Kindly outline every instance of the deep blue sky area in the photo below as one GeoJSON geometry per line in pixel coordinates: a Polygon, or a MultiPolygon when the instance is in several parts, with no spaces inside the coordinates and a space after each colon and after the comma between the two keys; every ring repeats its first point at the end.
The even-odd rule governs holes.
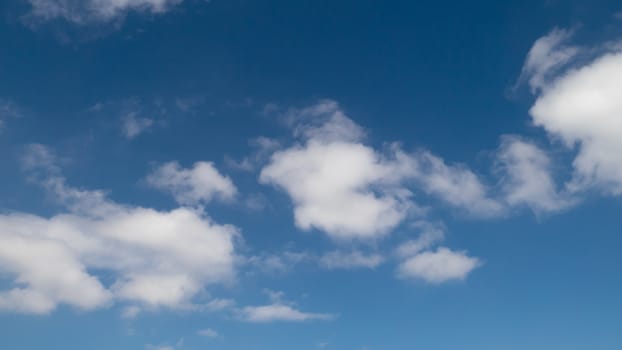
{"type": "Polygon", "coordinates": [[[596,75],[600,56],[621,60],[622,5],[619,1],[537,0],[514,1],[188,0],[4,0],[0,4],[0,349],[295,350],[618,350],[622,348],[621,166],[622,143],[616,140],[622,114],[615,91],[622,91],[622,76],[612,63],[610,74],[596,75]],[[572,83],[576,71],[585,72],[586,80],[572,83]],[[408,242],[419,246],[407,251],[408,242]]]}

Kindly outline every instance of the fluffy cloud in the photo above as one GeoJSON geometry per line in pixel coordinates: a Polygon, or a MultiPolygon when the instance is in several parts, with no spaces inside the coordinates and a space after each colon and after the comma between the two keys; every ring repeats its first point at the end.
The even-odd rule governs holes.
{"type": "Polygon", "coordinates": [[[221,175],[211,162],[196,162],[191,169],[184,169],[176,162],[168,162],[156,168],[147,178],[147,183],[154,187],[164,191],[170,192],[178,203],[185,205],[196,205],[202,203],[206,203],[216,198],[223,200],[232,200],[238,191],[229,177],[221,175]]]}
{"type": "Polygon", "coordinates": [[[505,209],[502,203],[491,197],[488,189],[473,172],[464,166],[458,165],[447,165],[444,160],[428,152],[423,151],[409,157],[411,175],[417,182],[422,191],[437,197],[446,203],[470,215],[477,217],[493,217],[501,215],[505,209]]]}
{"type": "Polygon", "coordinates": [[[287,114],[295,136],[299,142],[290,147],[275,152],[260,174],[260,182],[267,184],[273,184],[286,191],[294,203],[295,224],[303,230],[318,229],[325,232],[335,239],[364,239],[377,238],[387,234],[398,226],[411,214],[422,211],[411,199],[414,192],[426,193],[469,215],[476,217],[496,217],[504,214],[508,208],[502,198],[493,198],[490,190],[473,171],[462,165],[448,164],[442,159],[427,151],[406,153],[396,144],[390,144],[381,151],[364,144],[365,131],[345,115],[335,101],[321,101],[315,105],[299,110],[290,110],[287,114]]]}
{"type": "Polygon", "coordinates": [[[302,138],[302,143],[277,152],[272,157],[269,164],[261,170],[260,179],[262,183],[276,185],[287,192],[295,204],[294,213],[296,226],[305,230],[317,228],[337,239],[372,238],[384,235],[399,224],[413,207],[413,203],[409,199],[411,193],[400,184],[404,177],[400,163],[397,159],[402,153],[397,149],[387,156],[361,143],[362,132],[360,128],[344,115],[333,101],[323,101],[318,104],[300,111],[301,118],[314,117],[313,123],[304,123],[295,127],[295,134],[302,138]]]}
{"type": "MultiPolygon", "coordinates": [[[[600,52],[600,56],[584,64],[574,63],[575,68],[563,71],[555,70],[551,74],[555,77],[543,85],[535,103],[530,111],[534,124],[543,128],[553,137],[560,140],[570,149],[577,149],[578,153],[573,163],[574,171],[574,180],[568,185],[570,190],[579,190],[595,186],[606,193],[614,195],[622,194],[622,137],[622,89],[620,89],[622,73],[622,53],[614,45],[593,50],[585,49],[586,53],[600,52]]],[[[548,56],[557,57],[568,57],[567,49],[553,45],[549,50],[548,56]]],[[[550,72],[549,66],[541,62],[536,65],[539,70],[550,72]]],[[[539,41],[555,35],[555,31],[539,41]]],[[[526,65],[530,65],[529,58],[526,65]]]]}
{"type": "Polygon", "coordinates": [[[179,4],[184,0],[25,0],[30,4],[32,9],[30,15],[41,20],[47,20],[62,19],[80,25],[111,22],[123,17],[130,11],[135,11],[156,14],[164,13],[169,10],[174,6],[179,4]]]}
{"type": "Polygon", "coordinates": [[[201,211],[182,207],[165,212],[147,208],[120,205],[109,200],[100,192],[80,190],[66,186],[63,178],[58,175],[50,159],[51,153],[41,146],[34,146],[25,161],[28,166],[39,164],[49,176],[41,183],[69,208],[69,212],[47,218],[24,213],[0,214],[0,259],[2,272],[14,278],[12,287],[0,293],[0,309],[30,313],[47,313],[64,304],[86,310],[103,307],[117,300],[147,308],[169,307],[173,308],[188,307],[196,295],[208,285],[227,283],[235,276],[235,240],[239,233],[234,226],[216,224],[201,211]],[[105,272],[105,279],[93,271],[105,272]]]}
{"type": "Polygon", "coordinates": [[[420,231],[419,238],[402,243],[396,250],[396,256],[402,260],[397,269],[397,274],[399,278],[406,279],[419,279],[434,284],[438,284],[454,280],[462,280],[466,278],[470,272],[481,265],[479,259],[467,256],[465,252],[455,252],[445,247],[441,247],[434,251],[430,249],[445,239],[445,229],[443,225],[437,223],[419,222],[414,227],[420,231]]]}
{"type": "Polygon", "coordinates": [[[429,251],[418,254],[406,260],[399,265],[398,270],[398,276],[405,279],[420,279],[433,284],[441,283],[453,280],[464,280],[470,272],[482,264],[479,259],[467,256],[465,252],[456,252],[444,247],[442,247],[435,251],[429,251]]]}
{"type": "Polygon", "coordinates": [[[551,161],[547,154],[534,144],[513,136],[503,137],[501,146],[497,155],[497,164],[503,175],[502,184],[505,202],[512,206],[526,205],[536,212],[549,212],[558,211],[574,204],[575,200],[567,193],[560,193],[551,174],[551,161]]]}
{"type": "Polygon", "coordinates": [[[336,238],[368,238],[387,233],[404,219],[411,206],[408,190],[384,182],[385,177],[389,178],[392,162],[381,159],[372,149],[360,144],[340,142],[322,143],[312,140],[303,147],[296,147],[275,153],[271,163],[261,171],[261,182],[275,184],[285,189],[295,202],[295,222],[298,227],[305,230],[316,228],[323,230],[336,238]],[[378,188],[378,194],[372,189],[378,188]]]}

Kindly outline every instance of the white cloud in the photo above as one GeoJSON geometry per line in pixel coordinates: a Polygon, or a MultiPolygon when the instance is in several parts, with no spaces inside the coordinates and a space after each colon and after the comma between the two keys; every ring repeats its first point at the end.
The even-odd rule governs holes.
{"type": "Polygon", "coordinates": [[[320,257],[319,263],[323,267],[330,270],[339,269],[354,269],[363,268],[374,269],[384,262],[384,258],[379,254],[366,254],[360,251],[355,250],[350,252],[336,251],[327,253],[320,257]]]}
{"type": "Polygon", "coordinates": [[[123,18],[128,12],[133,11],[155,14],[160,14],[166,12],[176,5],[180,4],[184,0],[25,0],[32,6],[30,16],[46,21],[57,19],[63,19],[74,24],[83,25],[94,23],[102,23],[111,22],[123,18]]]}
{"type": "Polygon", "coordinates": [[[481,265],[479,259],[467,256],[465,252],[456,252],[444,247],[440,247],[435,252],[429,251],[418,254],[406,260],[399,265],[398,270],[398,277],[405,279],[420,279],[433,284],[437,284],[454,280],[464,280],[470,272],[481,265]]]}
{"type": "Polygon", "coordinates": [[[50,175],[43,183],[70,211],[47,218],[25,213],[12,213],[0,215],[0,265],[3,273],[13,278],[13,286],[0,293],[0,309],[28,313],[49,313],[62,303],[85,310],[106,306],[117,300],[146,308],[170,307],[175,308],[185,307],[193,302],[193,298],[208,285],[229,283],[235,276],[235,240],[239,233],[234,226],[216,224],[201,211],[182,207],[169,211],[122,205],[108,200],[101,192],[79,190],[66,186],[63,178],[53,172],[54,168],[49,166],[50,152],[39,146],[31,148],[40,154],[27,157],[26,163],[32,166],[37,158],[43,159],[41,165],[50,175]],[[104,284],[92,270],[104,271],[114,279],[111,283],[104,284]]]}
{"type": "Polygon", "coordinates": [[[216,198],[223,200],[230,200],[235,197],[237,190],[230,178],[222,175],[218,171],[211,162],[196,162],[191,169],[184,169],[176,162],[168,162],[156,168],[147,178],[147,183],[156,188],[171,193],[177,202],[183,205],[196,205],[201,203],[205,204],[216,198]]]}
{"type": "Polygon", "coordinates": [[[300,322],[316,320],[330,320],[334,318],[335,315],[318,313],[308,313],[298,310],[291,306],[278,303],[268,305],[243,307],[240,311],[240,316],[244,321],[256,323],[266,323],[278,321],[300,322]]]}
{"type": "Polygon", "coordinates": [[[235,169],[245,171],[253,171],[260,165],[264,163],[268,159],[270,155],[280,147],[280,143],[276,140],[266,137],[258,137],[250,140],[249,144],[253,149],[253,153],[249,156],[245,157],[240,160],[236,160],[227,156],[225,158],[226,164],[235,169]]]}
{"type": "Polygon", "coordinates": [[[460,165],[447,165],[444,160],[428,152],[423,151],[413,155],[410,158],[412,176],[416,179],[422,191],[435,196],[452,206],[470,215],[478,217],[495,217],[503,214],[505,209],[499,201],[491,198],[488,189],[473,172],[464,166],[460,165]]]}
{"type": "Polygon", "coordinates": [[[303,262],[313,260],[316,258],[309,253],[286,250],[277,254],[273,254],[265,253],[251,256],[246,259],[246,263],[250,266],[267,273],[285,273],[290,271],[297,265],[303,262]]]}
{"type": "Polygon", "coordinates": [[[210,338],[215,338],[219,337],[219,333],[216,331],[210,328],[205,329],[201,330],[200,330],[196,333],[199,335],[210,338]]]}
{"type": "Polygon", "coordinates": [[[511,206],[526,205],[536,212],[546,212],[559,211],[572,205],[576,202],[567,194],[561,193],[557,190],[555,182],[551,175],[551,161],[546,153],[535,145],[514,136],[507,136],[502,139],[501,146],[497,155],[497,164],[504,176],[502,183],[505,201],[511,206]]]}
{"type": "Polygon", "coordinates": [[[11,101],[4,99],[0,98],[0,131],[4,126],[6,120],[10,118],[16,118],[21,116],[21,112],[17,105],[11,101]]]}
{"type": "Polygon", "coordinates": [[[460,164],[448,164],[441,158],[427,151],[405,153],[398,144],[389,144],[381,152],[364,144],[365,131],[348,118],[335,101],[321,101],[317,104],[300,110],[291,110],[286,114],[299,142],[289,147],[275,152],[260,174],[260,182],[275,185],[285,190],[294,203],[294,215],[296,226],[304,230],[318,229],[339,240],[358,238],[363,239],[377,238],[388,234],[412,214],[422,213],[421,208],[412,201],[413,192],[425,193],[470,216],[484,218],[504,216],[508,208],[503,198],[499,198],[473,171],[460,164]]]}
{"type": "Polygon", "coordinates": [[[287,113],[288,121],[294,126],[294,135],[305,139],[314,140],[322,143],[341,142],[358,142],[365,137],[365,131],[357,124],[345,115],[336,101],[330,100],[322,100],[317,103],[302,109],[292,109],[287,113]]]}
{"type": "Polygon", "coordinates": [[[415,255],[429,248],[445,239],[445,227],[441,224],[435,224],[424,222],[420,222],[413,225],[420,230],[420,234],[416,239],[407,241],[401,244],[396,250],[396,255],[401,258],[407,258],[415,255]]]}
{"type": "Polygon", "coordinates": [[[281,291],[276,291],[265,289],[264,292],[270,300],[270,304],[259,306],[248,306],[236,310],[239,318],[244,321],[255,323],[266,323],[278,321],[295,322],[300,322],[316,320],[332,320],[336,315],[321,313],[310,313],[301,311],[294,307],[293,303],[284,300],[285,293],[281,291]]]}
{"type": "Polygon", "coordinates": [[[549,33],[536,41],[530,50],[528,54],[519,79],[519,83],[527,80],[533,92],[543,89],[549,84],[549,81],[556,72],[567,64],[581,51],[577,46],[566,45],[574,33],[570,31],[556,28],[549,33]]]}
{"type": "MultiPolygon", "coordinates": [[[[614,195],[622,194],[622,158],[618,155],[622,154],[622,93],[620,87],[622,80],[622,53],[614,46],[606,46],[589,51],[600,53],[600,57],[571,69],[557,72],[552,80],[544,84],[530,112],[535,125],[542,127],[553,137],[561,140],[570,149],[577,149],[578,153],[573,163],[574,171],[573,181],[568,184],[568,188],[572,191],[595,187],[606,193],[614,195]]],[[[561,53],[550,54],[564,56],[565,50],[561,48],[561,53]]],[[[554,52],[560,51],[554,48],[554,52]]],[[[546,69],[545,65],[540,69],[546,69]]]]}
{"type": "Polygon", "coordinates": [[[412,193],[401,184],[405,177],[399,158],[404,154],[397,148],[392,149],[389,155],[380,154],[370,147],[363,145],[359,139],[362,135],[360,128],[350,120],[346,118],[335,103],[324,101],[317,105],[304,109],[300,113],[302,119],[311,116],[315,118],[312,123],[295,126],[296,134],[302,136],[302,143],[274,153],[268,165],[261,170],[260,181],[265,184],[274,184],[286,191],[295,204],[294,213],[296,226],[304,230],[315,228],[322,230],[335,239],[374,238],[386,234],[404,220],[414,205],[409,198],[412,193]]]}
{"type": "Polygon", "coordinates": [[[144,132],[153,126],[154,122],[153,119],[147,118],[138,117],[135,112],[130,112],[122,117],[122,132],[125,137],[129,139],[132,139],[144,132]]]}
{"type": "Polygon", "coordinates": [[[212,300],[204,306],[205,310],[214,312],[215,311],[220,311],[231,308],[235,305],[234,301],[230,299],[215,299],[213,300],[212,300]]]}

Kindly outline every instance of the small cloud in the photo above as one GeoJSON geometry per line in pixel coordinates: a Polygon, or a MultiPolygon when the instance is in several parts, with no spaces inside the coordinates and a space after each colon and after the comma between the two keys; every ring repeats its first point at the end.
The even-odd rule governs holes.
{"type": "Polygon", "coordinates": [[[467,256],[465,252],[456,252],[444,247],[440,247],[436,252],[429,251],[418,254],[401,263],[398,268],[398,277],[405,279],[420,279],[433,284],[438,284],[454,280],[463,280],[476,268],[483,264],[479,259],[467,256]]]}
{"type": "Polygon", "coordinates": [[[220,311],[231,308],[235,305],[235,301],[230,299],[214,299],[209,302],[205,305],[204,305],[203,309],[213,312],[220,311]]]}
{"type": "Polygon", "coordinates": [[[0,129],[2,129],[4,125],[6,120],[10,118],[16,118],[21,117],[22,113],[20,109],[16,104],[11,101],[0,98],[0,129]]]}
{"type": "Polygon", "coordinates": [[[292,306],[281,304],[271,304],[269,305],[245,307],[240,311],[242,319],[247,322],[258,323],[268,323],[277,321],[292,322],[301,322],[315,320],[332,320],[335,316],[331,314],[317,313],[311,313],[303,312],[292,307],[292,306]]]}
{"type": "Polygon", "coordinates": [[[317,320],[333,320],[336,316],[332,314],[322,313],[312,313],[300,311],[290,303],[284,300],[284,293],[280,291],[274,291],[266,289],[264,291],[269,297],[271,304],[259,306],[248,306],[237,310],[238,316],[244,321],[254,323],[267,323],[280,321],[283,322],[301,322],[317,320]]]}
{"type": "Polygon", "coordinates": [[[350,270],[362,268],[373,269],[379,266],[385,260],[380,254],[366,254],[357,250],[349,252],[335,251],[327,253],[320,258],[319,262],[321,266],[329,270],[340,269],[345,269],[350,270]]]}
{"type": "Polygon", "coordinates": [[[206,328],[208,329],[199,330],[197,333],[198,335],[210,338],[214,338],[219,337],[219,333],[216,331],[210,328],[206,328]]]}
{"type": "Polygon", "coordinates": [[[205,204],[214,199],[228,200],[232,200],[237,193],[237,189],[230,178],[219,173],[212,163],[200,161],[195,163],[192,168],[185,169],[181,167],[179,163],[175,162],[168,162],[156,168],[147,178],[147,183],[153,187],[160,190],[171,193],[177,202],[184,205],[196,205],[201,203],[205,204]]]}
{"type": "Polygon", "coordinates": [[[131,306],[124,308],[122,312],[121,317],[125,319],[131,319],[136,318],[141,311],[140,307],[136,306],[131,306]]]}
{"type": "Polygon", "coordinates": [[[137,117],[137,115],[135,112],[131,112],[122,117],[122,132],[124,136],[128,139],[132,139],[151,128],[154,123],[153,119],[137,117]]]}
{"type": "Polygon", "coordinates": [[[264,163],[265,163],[272,154],[282,146],[277,140],[262,136],[249,140],[249,144],[253,150],[251,154],[239,160],[237,160],[228,156],[225,156],[225,161],[228,166],[234,169],[251,172],[264,163]]]}

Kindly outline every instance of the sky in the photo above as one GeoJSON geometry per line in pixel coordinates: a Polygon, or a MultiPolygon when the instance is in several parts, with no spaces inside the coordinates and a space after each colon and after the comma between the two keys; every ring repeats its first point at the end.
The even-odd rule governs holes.
{"type": "Polygon", "coordinates": [[[138,0],[7,0],[0,2],[0,318],[0,348],[15,350],[51,349],[136,350],[332,350],[619,350],[622,346],[622,236],[622,5],[619,1],[539,0],[508,1],[138,0]]]}

